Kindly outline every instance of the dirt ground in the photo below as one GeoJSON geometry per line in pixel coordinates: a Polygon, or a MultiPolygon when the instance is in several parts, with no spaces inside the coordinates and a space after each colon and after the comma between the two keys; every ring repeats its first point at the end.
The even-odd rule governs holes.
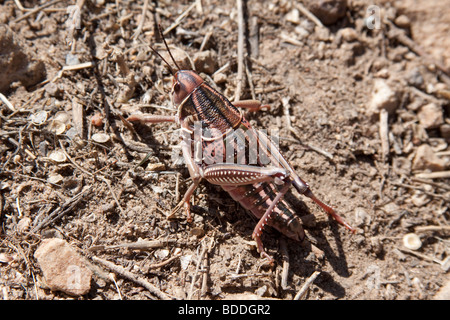
{"type": "Polygon", "coordinates": [[[214,300],[264,298],[292,300],[306,283],[308,290],[299,298],[312,300],[333,299],[433,299],[449,280],[450,241],[449,237],[450,91],[450,13],[448,0],[348,1],[341,13],[328,9],[324,15],[306,1],[243,1],[242,13],[235,1],[150,1],[143,20],[144,1],[78,1],[82,12],[78,16],[74,1],[6,1],[0,3],[0,39],[1,93],[5,94],[0,105],[0,296],[4,299],[161,299],[152,287],[172,298],[214,300]],[[233,101],[236,95],[239,69],[238,22],[243,21],[244,61],[240,99],[257,99],[271,107],[248,115],[248,119],[257,129],[279,130],[281,151],[317,196],[327,202],[357,230],[354,235],[328,217],[312,201],[293,191],[286,196],[303,220],[308,239],[299,244],[268,228],[262,238],[267,252],[276,259],[273,267],[260,258],[251,236],[257,222],[221,188],[204,182],[196,191],[192,200],[193,222],[188,224],[183,213],[171,220],[167,218],[191,183],[188,170],[181,162],[177,124],[131,125],[123,119],[136,112],[175,115],[170,102],[171,76],[166,66],[150,51],[150,44],[169,60],[156,29],[159,22],[179,65],[193,65],[208,82],[233,101]],[[82,262],[94,270],[86,293],[77,295],[53,286],[35,252],[47,238],[61,238],[76,249],[82,262]],[[403,243],[405,235],[414,234],[422,242],[415,248],[403,243]],[[311,13],[329,24],[322,26],[304,13],[311,13]],[[373,4],[376,11],[366,11],[373,4]]]}

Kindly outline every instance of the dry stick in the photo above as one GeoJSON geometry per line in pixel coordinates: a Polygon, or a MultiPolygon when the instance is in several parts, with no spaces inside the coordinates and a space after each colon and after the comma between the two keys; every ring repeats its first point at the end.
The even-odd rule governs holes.
{"type": "Polygon", "coordinates": [[[86,63],[81,63],[76,65],[70,66],[64,66],[57,74],[53,79],[47,79],[36,85],[37,86],[42,86],[50,82],[55,82],[55,81],[63,76],[64,71],[68,71],[77,70],[94,67],[96,63],[92,62],[84,62],[86,63]]]}
{"type": "Polygon", "coordinates": [[[418,190],[427,195],[437,198],[445,200],[450,200],[450,199],[449,199],[443,195],[438,194],[424,190],[424,188],[419,186],[415,186],[402,183],[392,182],[391,183],[391,184],[397,186],[410,189],[418,190]]]}
{"type": "Polygon", "coordinates": [[[235,94],[234,101],[239,101],[240,99],[241,92],[243,88],[243,84],[244,62],[244,24],[243,5],[242,0],[236,0],[237,7],[238,13],[238,42],[237,47],[238,53],[238,68],[236,80],[236,89],[235,94]]]}
{"type": "Polygon", "coordinates": [[[302,287],[296,295],[295,294],[294,300],[298,300],[302,299],[307,292],[310,286],[320,274],[322,272],[318,271],[315,271],[306,281],[302,287]]]}
{"type": "Polygon", "coordinates": [[[281,277],[281,288],[285,291],[288,287],[288,283],[289,265],[290,267],[289,258],[289,254],[288,252],[286,240],[282,237],[280,240],[280,250],[282,255],[283,267],[281,277]]]}
{"type": "Polygon", "coordinates": [[[193,3],[177,18],[174,23],[164,30],[163,33],[164,37],[166,35],[180,24],[183,19],[188,16],[189,12],[194,8],[198,5],[197,4],[198,0],[193,3]]]}
{"type": "Polygon", "coordinates": [[[415,232],[420,232],[437,231],[450,231],[450,226],[424,226],[420,227],[417,227],[415,228],[415,232]]]}
{"type": "Polygon", "coordinates": [[[114,264],[108,261],[94,256],[92,260],[103,265],[112,271],[129,280],[134,282],[143,287],[159,298],[163,300],[172,300],[172,298],[167,294],[163,292],[157,288],[152,284],[136,275],[126,270],[122,267],[114,264]]]}
{"type": "Polygon", "coordinates": [[[444,73],[448,75],[450,72],[443,64],[437,61],[424,51],[422,47],[417,44],[405,34],[405,31],[398,28],[390,21],[388,20],[385,22],[389,25],[390,29],[387,35],[390,39],[395,39],[401,43],[409,48],[409,49],[425,59],[426,62],[433,64],[444,73]]]}
{"type": "Polygon", "coordinates": [[[387,110],[383,109],[381,111],[380,109],[379,122],[379,131],[381,142],[381,149],[382,159],[384,163],[388,159],[389,153],[389,137],[388,118],[388,114],[387,110]]]}
{"type": "Polygon", "coordinates": [[[85,195],[90,191],[91,187],[84,187],[86,188],[70,199],[68,200],[61,206],[56,209],[51,213],[42,221],[32,229],[32,232],[35,233],[41,229],[47,226],[67,213],[73,210],[73,209],[80,201],[84,199],[85,195]]]}
{"type": "Polygon", "coordinates": [[[90,248],[89,249],[90,251],[114,249],[123,248],[134,250],[145,250],[158,248],[165,247],[169,244],[177,243],[175,239],[167,239],[165,240],[158,240],[140,241],[129,243],[125,243],[114,245],[107,245],[109,246],[101,245],[97,245],[90,248]]]}
{"type": "Polygon", "coordinates": [[[250,88],[252,97],[253,100],[257,100],[256,94],[255,92],[255,88],[254,86],[252,74],[250,69],[247,62],[246,64],[245,62],[245,68],[246,74],[250,88]]]}
{"type": "Polygon", "coordinates": [[[397,249],[403,252],[411,254],[416,256],[422,259],[429,261],[434,262],[440,265],[443,270],[447,272],[450,267],[450,262],[449,264],[450,257],[445,258],[447,259],[442,260],[422,254],[418,252],[405,248],[398,247],[397,249]]]}
{"type": "Polygon", "coordinates": [[[141,19],[140,19],[138,27],[134,34],[131,38],[133,39],[137,39],[141,32],[145,21],[146,14],[148,7],[149,2],[148,0],[144,0],[144,4],[142,10],[141,19]]]}
{"type": "Polygon", "coordinates": [[[431,185],[441,189],[450,190],[450,186],[448,186],[444,184],[431,181],[418,178],[412,177],[414,178],[411,178],[412,181],[419,182],[425,184],[431,185]]]}
{"type": "Polygon", "coordinates": [[[18,0],[14,0],[14,1],[21,12],[22,11],[26,11],[27,9],[23,7],[20,1],[18,0]]]}
{"type": "Polygon", "coordinates": [[[200,267],[202,263],[203,258],[207,251],[208,247],[204,241],[203,243],[202,250],[198,258],[196,269],[193,278],[192,276],[192,280],[190,288],[188,295],[187,300],[191,300],[192,298],[193,293],[195,284],[196,282],[197,275],[199,271],[200,267]]]}
{"type": "Polygon", "coordinates": [[[206,294],[208,290],[208,269],[209,271],[208,262],[208,256],[207,254],[204,260],[203,258],[203,266],[202,266],[204,271],[202,275],[202,283],[200,293],[200,297],[204,297],[206,294]]]}
{"type": "Polygon", "coordinates": [[[324,27],[324,26],[320,20],[305,7],[299,2],[296,2],[296,6],[298,10],[304,14],[304,15],[316,24],[316,25],[320,27],[324,27]]]}
{"type": "Polygon", "coordinates": [[[13,112],[17,111],[16,110],[9,100],[1,93],[0,94],[0,100],[13,112]]]}
{"type": "Polygon", "coordinates": [[[180,257],[181,257],[181,253],[180,253],[166,260],[159,263],[156,263],[148,266],[149,269],[154,269],[159,268],[168,264],[174,260],[180,257]]]}
{"type": "Polygon", "coordinates": [[[419,173],[415,175],[416,178],[425,179],[433,179],[446,178],[450,178],[450,171],[438,171],[440,172],[423,173],[419,173]]]}
{"type": "Polygon", "coordinates": [[[65,155],[70,162],[78,169],[84,173],[90,176],[103,181],[108,187],[110,191],[117,206],[123,215],[125,212],[120,203],[117,197],[114,192],[110,183],[106,178],[100,175],[95,175],[92,173],[86,170],[79,165],[69,156],[60,139],[59,143],[62,150],[65,155]]]}
{"type": "Polygon", "coordinates": [[[55,0],[48,3],[34,9],[28,12],[14,20],[13,19],[13,23],[16,23],[22,20],[27,18],[32,15],[36,13],[61,1],[62,0],[55,0]]]}
{"type": "Polygon", "coordinates": [[[330,159],[333,159],[333,155],[329,152],[309,144],[306,144],[301,141],[300,135],[297,130],[293,127],[292,128],[290,117],[290,112],[289,97],[287,97],[282,99],[283,111],[285,117],[288,130],[292,133],[299,143],[316,152],[330,159]]]}

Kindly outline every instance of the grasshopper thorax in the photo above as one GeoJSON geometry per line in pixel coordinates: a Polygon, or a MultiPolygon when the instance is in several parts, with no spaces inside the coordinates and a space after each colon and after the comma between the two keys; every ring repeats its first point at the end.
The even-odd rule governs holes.
{"type": "Polygon", "coordinates": [[[172,91],[172,96],[174,105],[178,106],[180,104],[199,86],[205,81],[193,70],[180,70],[175,73],[173,78],[172,91]]]}

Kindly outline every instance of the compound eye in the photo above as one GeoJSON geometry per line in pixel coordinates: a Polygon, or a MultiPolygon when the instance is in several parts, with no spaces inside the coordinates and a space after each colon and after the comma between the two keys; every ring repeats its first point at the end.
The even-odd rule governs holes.
{"type": "Polygon", "coordinates": [[[177,84],[176,82],[173,88],[175,93],[178,93],[180,90],[180,85],[177,81],[177,84]]]}

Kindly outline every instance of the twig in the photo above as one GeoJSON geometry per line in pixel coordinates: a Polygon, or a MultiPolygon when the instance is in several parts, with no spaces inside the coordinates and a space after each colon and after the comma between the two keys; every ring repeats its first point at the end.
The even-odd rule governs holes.
{"type": "Polygon", "coordinates": [[[14,1],[16,4],[20,11],[26,11],[26,9],[24,8],[19,0],[14,0],[14,1]]]}
{"type": "Polygon", "coordinates": [[[387,110],[383,109],[381,111],[380,109],[379,122],[379,130],[381,142],[381,153],[383,162],[386,162],[389,156],[389,137],[388,118],[388,114],[387,110]]]}
{"type": "Polygon", "coordinates": [[[88,194],[91,188],[90,186],[86,186],[82,191],[67,201],[62,205],[56,209],[51,213],[37,225],[32,229],[32,232],[35,233],[41,229],[47,226],[67,213],[73,210],[73,209],[81,200],[85,199],[85,195],[88,194]]]}
{"type": "Polygon", "coordinates": [[[62,0],[55,0],[41,6],[34,9],[26,13],[20,17],[19,17],[14,20],[13,19],[13,23],[16,23],[22,20],[27,18],[32,15],[40,11],[57,3],[61,1],[62,0]]]}
{"type": "Polygon", "coordinates": [[[280,250],[282,255],[283,267],[281,275],[281,288],[285,291],[288,287],[288,277],[290,264],[289,259],[289,255],[287,247],[286,241],[284,238],[280,238],[280,250]]]}
{"type": "Polygon", "coordinates": [[[34,180],[49,184],[55,187],[59,188],[63,187],[62,186],[48,181],[44,179],[39,178],[23,174],[16,172],[5,170],[4,170],[0,172],[6,174],[8,174],[13,176],[17,175],[25,178],[34,180]]]}
{"type": "Polygon", "coordinates": [[[198,258],[195,272],[192,278],[192,280],[189,292],[187,298],[189,300],[191,300],[193,295],[194,287],[196,282],[197,276],[200,270],[200,266],[202,265],[202,261],[205,255],[211,248],[213,243],[213,239],[212,238],[210,244],[206,244],[206,242],[208,238],[205,238],[202,243],[202,250],[198,258]]]}
{"type": "Polygon", "coordinates": [[[289,100],[290,102],[290,97],[284,97],[283,99],[282,97],[283,114],[285,117],[286,122],[286,126],[290,131],[294,131],[296,136],[296,130],[293,128],[292,128],[290,116],[290,107],[289,100]]]}
{"type": "Polygon", "coordinates": [[[86,174],[89,176],[93,177],[94,175],[90,172],[86,170],[76,163],[68,154],[61,140],[59,140],[59,144],[63,152],[66,157],[77,169],[86,174]]]}
{"type": "Polygon", "coordinates": [[[193,275],[191,284],[189,292],[187,298],[187,300],[191,300],[192,298],[193,293],[195,284],[196,283],[196,279],[199,272],[200,267],[202,263],[203,256],[206,254],[207,248],[206,244],[204,243],[203,242],[202,250],[198,258],[196,267],[194,275],[193,275]]]}
{"type": "Polygon", "coordinates": [[[246,75],[248,80],[248,84],[249,84],[252,97],[253,100],[257,100],[257,99],[256,95],[253,81],[253,77],[249,66],[247,62],[245,63],[245,67],[246,75]]]}
{"type": "Polygon", "coordinates": [[[92,260],[103,265],[112,271],[129,280],[134,282],[143,287],[159,298],[163,300],[172,300],[172,297],[158,289],[154,285],[132,273],[126,270],[122,267],[114,264],[108,261],[94,256],[92,260]]]}
{"type": "Polygon", "coordinates": [[[305,7],[299,2],[296,2],[296,6],[299,11],[301,12],[308,18],[318,26],[320,27],[324,27],[324,26],[320,20],[305,7]]]}
{"type": "Polygon", "coordinates": [[[50,82],[55,82],[55,81],[63,76],[64,71],[68,71],[77,70],[94,67],[96,63],[92,62],[84,62],[86,63],[81,63],[76,65],[70,66],[64,66],[53,79],[47,79],[36,85],[37,86],[41,86],[46,84],[50,82]]]}
{"type": "Polygon", "coordinates": [[[229,273],[229,275],[230,279],[234,280],[249,277],[266,277],[269,275],[266,273],[253,273],[241,274],[229,273]]]}
{"type": "Polygon", "coordinates": [[[183,19],[188,15],[191,10],[197,6],[197,4],[198,0],[197,0],[189,6],[174,22],[175,23],[171,24],[168,28],[166,28],[163,32],[164,37],[166,35],[180,24],[183,19]]]}
{"type": "Polygon", "coordinates": [[[177,241],[174,239],[169,239],[165,240],[158,240],[140,241],[129,243],[125,243],[114,245],[107,245],[109,246],[101,245],[97,245],[90,248],[89,249],[90,251],[105,250],[123,248],[125,248],[133,250],[145,250],[158,248],[165,247],[169,244],[175,243],[177,241]]]}
{"type": "Polygon", "coordinates": [[[311,285],[320,274],[322,272],[318,271],[315,271],[306,281],[302,287],[296,295],[295,294],[294,300],[298,300],[302,299],[307,292],[309,288],[311,285]]]}
{"type": "Polygon", "coordinates": [[[296,129],[291,124],[290,116],[290,112],[289,97],[282,98],[283,112],[285,116],[287,129],[291,132],[298,141],[301,144],[309,149],[310,149],[330,159],[333,159],[333,155],[329,152],[309,144],[306,144],[301,141],[300,135],[296,129]]]}
{"type": "Polygon", "coordinates": [[[237,45],[238,63],[238,68],[236,80],[236,89],[234,98],[235,102],[240,100],[241,92],[243,88],[243,84],[244,62],[244,21],[243,8],[243,4],[242,0],[236,0],[237,7],[238,13],[238,41],[237,45]]]}
{"type": "Polygon", "coordinates": [[[426,191],[423,187],[410,185],[408,184],[393,182],[391,182],[392,185],[410,189],[418,190],[427,195],[437,198],[447,201],[450,201],[450,199],[444,195],[437,194],[432,192],[426,191]]]}
{"type": "Polygon", "coordinates": [[[148,266],[149,269],[155,269],[159,268],[168,264],[174,260],[180,257],[181,255],[182,254],[178,254],[170,258],[166,259],[166,260],[159,263],[156,263],[148,266]]]}
{"type": "Polygon", "coordinates": [[[64,146],[61,140],[60,139],[59,143],[62,150],[65,155],[70,162],[78,169],[84,173],[90,176],[101,180],[107,185],[116,204],[123,215],[125,212],[120,203],[117,197],[114,192],[110,183],[106,178],[100,175],[95,175],[92,173],[86,170],[76,163],[69,155],[66,151],[64,146]]]}
{"type": "Polygon", "coordinates": [[[412,250],[405,248],[398,247],[399,250],[416,256],[422,259],[429,261],[434,262],[440,265],[443,270],[447,272],[450,267],[450,257],[445,258],[447,259],[441,260],[428,256],[412,250]]]}
{"type": "Polygon", "coordinates": [[[418,178],[413,177],[413,178],[410,179],[413,181],[418,182],[431,185],[441,189],[448,190],[450,190],[450,186],[444,184],[431,181],[418,178]]]}
{"type": "Polygon", "coordinates": [[[423,173],[419,173],[415,175],[416,178],[425,179],[433,179],[446,178],[450,178],[450,171],[437,171],[439,172],[423,173]]]}
{"type": "Polygon", "coordinates": [[[437,231],[450,231],[450,226],[424,226],[420,227],[417,227],[415,228],[415,232],[420,232],[437,231]]]}
{"type": "Polygon", "coordinates": [[[13,112],[17,111],[16,110],[9,100],[1,93],[0,94],[0,100],[13,112]]]}
{"type": "Polygon", "coordinates": [[[144,0],[141,17],[137,29],[131,38],[133,39],[137,39],[139,36],[142,30],[145,20],[146,14],[148,7],[149,2],[148,0],[144,0]]]}
{"type": "Polygon", "coordinates": [[[99,177],[103,182],[105,182],[109,189],[111,194],[112,195],[115,202],[122,214],[123,215],[126,213],[120,204],[120,203],[117,197],[114,192],[110,183],[105,177],[96,175],[95,177],[99,177]]]}
{"type": "Polygon", "coordinates": [[[204,272],[203,271],[202,278],[202,283],[200,291],[200,297],[204,297],[206,294],[208,290],[208,269],[209,271],[208,264],[208,257],[207,253],[204,259],[203,258],[203,263],[202,268],[204,272]]]}
{"type": "Polygon", "coordinates": [[[398,28],[390,21],[386,19],[386,22],[389,26],[390,30],[387,35],[390,39],[395,39],[401,43],[409,48],[409,49],[425,59],[426,62],[434,64],[436,67],[449,76],[450,71],[441,63],[437,61],[424,51],[422,47],[417,44],[405,34],[405,31],[398,28]]]}

